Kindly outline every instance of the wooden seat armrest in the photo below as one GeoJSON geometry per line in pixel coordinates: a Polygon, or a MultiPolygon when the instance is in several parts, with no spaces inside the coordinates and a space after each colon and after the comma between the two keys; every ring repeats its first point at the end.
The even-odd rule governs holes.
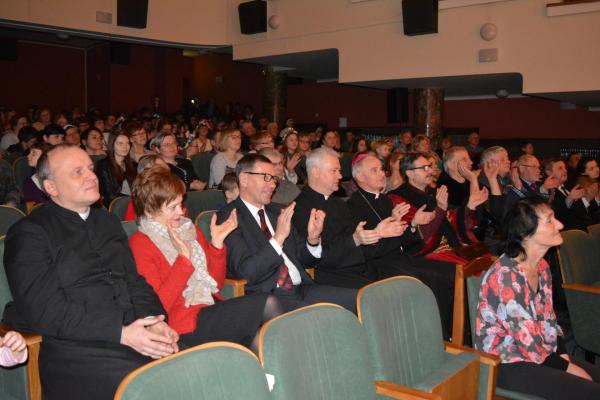
{"type": "Polygon", "coordinates": [[[444,342],[445,347],[445,351],[451,354],[458,354],[462,352],[468,352],[473,353],[478,355],[481,362],[487,365],[496,366],[500,364],[502,360],[498,356],[480,351],[472,348],[466,347],[462,347],[452,343],[448,342],[444,342]]]}
{"type": "Polygon", "coordinates": [[[579,284],[564,284],[561,286],[565,289],[573,290],[593,294],[600,294],[600,287],[593,286],[589,285],[579,284]]]}
{"type": "Polygon", "coordinates": [[[233,287],[233,296],[235,297],[239,297],[244,296],[245,292],[245,286],[247,282],[245,279],[237,279],[227,278],[223,281],[225,285],[229,285],[233,287]]]}
{"type": "MultiPolygon", "coordinates": [[[[42,341],[42,336],[38,334],[26,333],[19,332],[21,333],[21,334],[24,338],[27,345],[28,346],[43,342],[42,341]]],[[[0,323],[0,335],[4,336],[7,332],[16,330],[7,325],[3,323],[0,323]]]]}
{"type": "Polygon", "coordinates": [[[389,397],[394,399],[411,400],[443,400],[440,395],[422,391],[401,385],[386,381],[375,381],[376,389],[377,394],[389,397]]]}

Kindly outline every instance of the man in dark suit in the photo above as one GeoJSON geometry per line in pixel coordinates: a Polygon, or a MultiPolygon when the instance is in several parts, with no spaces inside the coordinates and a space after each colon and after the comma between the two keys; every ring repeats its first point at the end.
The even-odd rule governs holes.
{"type": "Polygon", "coordinates": [[[541,183],[541,166],[539,161],[534,155],[522,155],[518,160],[516,166],[518,173],[519,179],[513,179],[513,185],[506,195],[504,207],[505,212],[513,206],[519,199],[534,196],[539,196],[548,200],[550,199],[550,190],[559,187],[559,182],[557,178],[553,176],[548,176],[541,183]]]}
{"type": "Polygon", "coordinates": [[[558,181],[558,187],[552,191],[550,197],[550,203],[557,219],[563,223],[565,230],[572,229],[581,229],[573,224],[572,214],[574,209],[573,205],[584,196],[584,189],[577,185],[569,190],[564,186],[568,178],[568,173],[566,165],[564,161],[560,159],[550,159],[544,163],[544,170],[547,176],[554,176],[558,181]]]}
{"type": "Polygon", "coordinates": [[[303,269],[315,265],[321,257],[321,234],[326,216],[324,212],[314,209],[310,212],[306,236],[299,235],[291,223],[295,207],[294,201],[286,208],[270,203],[277,179],[273,164],[266,157],[250,153],[238,162],[236,169],[239,185],[239,198],[222,209],[218,214],[218,221],[225,221],[233,209],[237,210],[238,228],[231,233],[225,241],[227,248],[227,268],[229,277],[246,279],[247,283],[246,290],[250,292],[257,291],[271,293],[282,301],[282,307],[287,310],[309,304],[320,302],[331,302],[339,304],[352,311],[356,312],[356,290],[315,284],[303,269]]]}
{"type": "Polygon", "coordinates": [[[7,235],[4,261],[8,280],[14,299],[5,309],[4,320],[17,329],[40,333],[43,337],[39,361],[43,392],[46,399],[111,399],[119,383],[131,371],[155,358],[160,358],[178,351],[178,334],[165,323],[165,312],[156,294],[138,273],[124,232],[117,218],[105,210],[91,207],[100,197],[98,183],[90,157],[78,147],[60,144],[41,157],[38,163],[38,176],[51,200],[11,227],[7,235]]]}

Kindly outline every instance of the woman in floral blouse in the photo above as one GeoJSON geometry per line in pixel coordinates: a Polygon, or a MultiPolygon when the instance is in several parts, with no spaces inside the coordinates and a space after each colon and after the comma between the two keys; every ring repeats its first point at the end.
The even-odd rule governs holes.
{"type": "Polygon", "coordinates": [[[552,278],[548,264],[543,258],[548,249],[562,243],[560,232],[563,226],[555,217],[549,205],[540,198],[528,198],[519,201],[507,214],[503,223],[504,233],[504,253],[484,276],[480,293],[474,342],[477,349],[499,356],[502,360],[498,374],[498,387],[539,396],[548,399],[600,399],[600,368],[570,357],[560,342],[562,331],[557,322],[552,303],[552,278]]]}

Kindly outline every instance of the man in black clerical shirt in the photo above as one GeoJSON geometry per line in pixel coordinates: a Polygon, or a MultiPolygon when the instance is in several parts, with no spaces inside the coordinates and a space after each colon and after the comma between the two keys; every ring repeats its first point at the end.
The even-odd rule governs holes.
{"type": "Polygon", "coordinates": [[[315,284],[305,271],[305,267],[313,267],[319,260],[322,254],[321,235],[324,222],[328,219],[323,211],[311,208],[307,220],[307,229],[300,235],[292,225],[292,218],[295,213],[295,202],[286,207],[271,203],[271,199],[276,186],[277,177],[273,165],[267,157],[250,153],[238,162],[236,169],[239,185],[239,197],[221,210],[218,214],[218,222],[226,220],[233,209],[237,209],[238,227],[226,239],[228,276],[247,280],[246,290],[270,293],[277,298],[283,311],[318,302],[334,302],[356,313],[356,290],[345,288],[315,284]]]}
{"type": "Polygon", "coordinates": [[[157,296],[143,278],[137,273],[133,257],[129,249],[126,236],[117,218],[105,210],[91,207],[100,197],[98,183],[90,157],[78,147],[62,144],[55,147],[41,157],[38,163],[38,176],[51,200],[14,225],[7,234],[4,260],[8,280],[14,300],[5,310],[4,320],[17,329],[40,333],[43,337],[39,361],[43,393],[45,399],[112,399],[119,383],[129,372],[146,363],[178,351],[176,332],[166,324],[164,310],[157,296]]]}
{"type": "MultiPolygon", "coordinates": [[[[317,281],[359,287],[379,279],[399,275],[409,275],[419,278],[432,289],[438,302],[445,338],[450,337],[454,275],[454,265],[414,258],[407,254],[403,248],[422,241],[414,226],[409,228],[402,220],[408,209],[408,205],[393,206],[390,200],[381,193],[385,185],[385,175],[380,161],[374,156],[359,156],[353,164],[353,176],[359,188],[346,203],[331,195],[337,188],[341,177],[339,159],[336,154],[326,149],[321,148],[313,151],[307,159],[308,184],[296,200],[297,205],[293,223],[302,235],[306,231],[307,207],[315,207],[325,211],[327,215],[322,235],[323,255],[316,269],[317,281]]],[[[419,210],[414,219],[416,225],[431,222],[432,214],[419,210]]]]}

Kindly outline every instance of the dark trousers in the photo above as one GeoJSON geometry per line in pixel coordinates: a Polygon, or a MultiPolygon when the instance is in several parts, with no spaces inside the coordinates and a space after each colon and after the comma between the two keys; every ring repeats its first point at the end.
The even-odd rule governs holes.
{"type": "Polygon", "coordinates": [[[276,296],[285,312],[291,311],[294,309],[313,304],[324,302],[333,303],[339,305],[356,314],[357,310],[356,300],[357,294],[357,289],[348,288],[325,285],[317,284],[303,284],[294,286],[292,290],[286,290],[278,288],[273,289],[271,294],[276,296]]]}
{"type": "MultiPolygon", "coordinates": [[[[540,365],[529,362],[503,363],[499,365],[497,381],[497,387],[505,389],[538,396],[548,400],[554,400],[575,399],[579,400],[594,399],[600,399],[600,368],[584,361],[576,360],[571,357],[572,362],[582,368],[592,377],[593,381],[589,381],[568,373],[563,369],[560,362],[546,362],[540,365]]],[[[558,355],[550,355],[549,357],[558,357],[558,355]]]]}

